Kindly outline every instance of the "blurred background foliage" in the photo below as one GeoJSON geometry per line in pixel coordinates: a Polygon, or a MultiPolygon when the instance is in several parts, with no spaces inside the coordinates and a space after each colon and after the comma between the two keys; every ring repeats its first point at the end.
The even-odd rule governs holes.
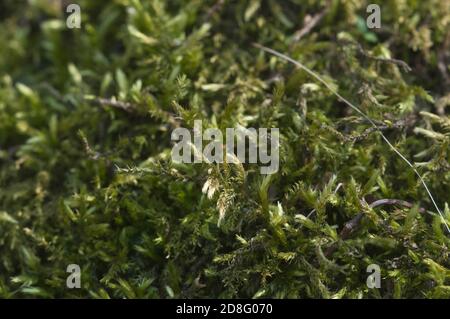
{"type": "Polygon", "coordinates": [[[4,0],[0,1],[0,263],[0,296],[4,298],[62,297],[87,298],[206,298],[210,297],[285,298],[450,298],[449,235],[412,170],[384,144],[379,135],[369,129],[370,125],[302,71],[251,46],[256,41],[297,59],[326,78],[339,92],[370,115],[389,138],[419,168],[450,224],[450,166],[449,161],[450,121],[448,107],[450,103],[450,0],[374,1],[381,6],[382,29],[370,30],[365,25],[367,0],[241,0],[116,0],[110,1],[4,0]],[[279,127],[281,133],[280,172],[262,177],[257,165],[173,164],[170,159],[172,129],[192,126],[194,119],[202,119],[205,127],[279,127]],[[72,2],[81,5],[81,29],[67,29],[65,7],[72,2]],[[81,289],[66,288],[66,266],[75,263],[81,266],[81,289]],[[382,289],[368,289],[366,267],[377,263],[382,269],[382,289]],[[378,199],[402,199],[412,205],[368,206],[378,199]],[[348,237],[342,231],[359,213],[363,218],[348,237]],[[401,59],[413,69],[407,73],[401,65],[385,59],[401,59]]]}

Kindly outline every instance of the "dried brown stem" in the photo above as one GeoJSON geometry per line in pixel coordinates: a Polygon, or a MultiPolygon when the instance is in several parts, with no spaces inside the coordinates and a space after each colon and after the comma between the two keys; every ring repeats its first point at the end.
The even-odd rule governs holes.
{"type": "Polygon", "coordinates": [[[407,63],[401,60],[393,58],[385,58],[377,57],[373,56],[370,54],[365,50],[364,49],[361,44],[354,42],[341,40],[337,43],[345,45],[355,46],[360,53],[362,55],[367,58],[378,62],[395,64],[403,68],[404,71],[407,72],[411,71],[412,69],[407,63]]]}
{"type": "Polygon", "coordinates": [[[223,6],[225,2],[225,0],[218,0],[207,12],[205,16],[204,21],[206,21],[210,20],[214,13],[220,11],[223,6]]]}
{"type": "Polygon", "coordinates": [[[312,29],[317,25],[318,25],[323,18],[326,14],[328,12],[329,6],[327,6],[320,12],[311,17],[310,16],[306,16],[311,18],[308,19],[308,21],[305,17],[305,21],[302,28],[296,31],[293,36],[293,43],[300,41],[304,36],[311,32],[312,29]]]}
{"type": "Polygon", "coordinates": [[[121,109],[129,113],[131,113],[136,110],[136,106],[132,104],[127,102],[123,102],[110,99],[103,98],[97,97],[92,100],[103,106],[111,106],[116,108],[121,109]]]}
{"type": "MultiPolygon", "coordinates": [[[[339,234],[340,240],[345,240],[349,238],[351,234],[353,234],[359,227],[364,216],[364,213],[360,212],[356,216],[346,223],[339,234]]],[[[395,205],[410,208],[414,206],[413,204],[403,200],[395,199],[382,199],[372,202],[368,207],[374,208],[379,206],[388,205],[395,205]]],[[[335,243],[326,250],[324,254],[328,257],[335,252],[337,248],[337,244],[335,243]]],[[[427,211],[423,208],[419,208],[419,213],[424,213],[427,211]]]]}
{"type": "Polygon", "coordinates": [[[379,125],[377,129],[373,127],[370,127],[366,129],[360,134],[359,135],[345,136],[346,141],[352,141],[357,142],[362,140],[366,138],[371,134],[378,131],[378,130],[383,131],[385,131],[389,129],[402,129],[408,127],[411,123],[412,122],[406,119],[402,119],[395,122],[391,125],[379,125]]]}
{"type": "Polygon", "coordinates": [[[450,77],[448,73],[447,64],[446,60],[447,60],[449,45],[450,47],[450,33],[448,33],[444,42],[442,46],[438,51],[437,53],[438,59],[438,68],[440,73],[444,80],[446,86],[447,84],[447,87],[450,83],[450,77]]]}

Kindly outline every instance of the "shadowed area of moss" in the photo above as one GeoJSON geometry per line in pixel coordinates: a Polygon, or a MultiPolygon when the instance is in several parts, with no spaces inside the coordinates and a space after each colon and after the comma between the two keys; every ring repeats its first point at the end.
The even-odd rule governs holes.
{"type": "Polygon", "coordinates": [[[450,236],[415,173],[385,143],[371,125],[307,73],[251,45],[255,42],[280,51],[318,73],[339,93],[369,115],[397,149],[415,164],[450,224],[450,119],[449,115],[450,95],[450,1],[377,1],[381,9],[381,29],[366,28],[366,6],[373,1],[251,0],[151,0],[77,1],[81,9],[81,29],[68,29],[66,23],[68,1],[45,0],[27,1],[0,1],[0,212],[0,298],[76,297],[81,298],[450,298],[450,236]],[[178,127],[192,128],[195,120],[202,120],[204,128],[260,127],[280,129],[280,170],[273,175],[261,175],[258,164],[178,164],[171,162],[171,132],[178,127]],[[81,269],[81,289],[66,288],[67,265],[78,264],[81,269]],[[381,268],[381,289],[368,289],[366,268],[373,263],[381,268]]]}

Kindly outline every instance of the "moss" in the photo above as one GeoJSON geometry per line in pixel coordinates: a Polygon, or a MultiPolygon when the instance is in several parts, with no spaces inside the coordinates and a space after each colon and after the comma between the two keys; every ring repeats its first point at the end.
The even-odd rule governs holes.
{"type": "Polygon", "coordinates": [[[380,31],[365,28],[367,1],[281,1],[261,0],[227,1],[197,0],[168,2],[160,0],[81,1],[82,29],[66,29],[64,1],[35,1],[31,3],[6,0],[0,3],[0,157],[0,297],[166,298],[223,297],[327,298],[450,298],[449,233],[413,170],[385,144],[377,130],[306,72],[251,45],[255,42],[283,52],[318,73],[344,97],[368,114],[398,150],[414,163],[450,224],[450,188],[448,91],[450,10],[446,1],[380,1],[382,24],[380,31]],[[171,162],[171,131],[180,126],[192,128],[195,120],[202,120],[206,127],[280,127],[280,170],[274,175],[262,176],[257,164],[178,164],[171,162]],[[67,289],[68,264],[81,265],[81,289],[67,289]],[[366,284],[369,264],[380,265],[382,280],[380,289],[369,289],[366,284]]]}

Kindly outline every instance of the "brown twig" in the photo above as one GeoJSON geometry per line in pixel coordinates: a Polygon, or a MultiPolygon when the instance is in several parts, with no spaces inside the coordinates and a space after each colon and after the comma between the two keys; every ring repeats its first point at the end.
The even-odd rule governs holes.
{"type": "MultiPolygon", "coordinates": [[[[354,217],[346,223],[339,234],[340,240],[345,240],[349,238],[351,234],[353,234],[359,227],[364,216],[364,213],[360,212],[354,217]]],[[[368,207],[374,208],[379,206],[388,205],[396,205],[406,207],[411,209],[414,205],[406,201],[397,199],[382,199],[372,202],[368,207]]],[[[336,251],[337,247],[337,243],[335,243],[326,250],[324,254],[327,258],[336,251]]],[[[423,208],[419,208],[419,213],[424,213],[427,211],[423,208]]]]}
{"type": "Polygon", "coordinates": [[[207,12],[204,18],[204,21],[206,21],[210,20],[213,14],[217,12],[221,9],[225,2],[225,0],[218,0],[207,12]]]}
{"type": "Polygon", "coordinates": [[[80,137],[84,147],[85,151],[85,152],[89,157],[89,158],[93,160],[97,160],[102,157],[104,157],[101,153],[94,151],[91,147],[86,137],[82,131],[80,130],[78,133],[79,137],[80,137]]]}
{"type": "Polygon", "coordinates": [[[303,27],[295,32],[293,36],[293,41],[291,45],[291,47],[296,42],[297,42],[306,35],[311,32],[312,29],[317,25],[318,25],[323,18],[326,14],[328,12],[329,6],[327,5],[322,11],[318,13],[311,17],[311,16],[307,15],[304,22],[303,27]]]}
{"type": "Polygon", "coordinates": [[[374,56],[370,54],[364,49],[360,43],[353,42],[349,41],[341,40],[337,42],[340,44],[351,46],[355,46],[361,55],[362,55],[367,58],[378,62],[395,64],[395,65],[402,67],[405,72],[410,72],[412,69],[407,63],[401,60],[393,58],[383,58],[374,56]]]}
{"type": "Polygon", "coordinates": [[[445,40],[442,46],[438,51],[437,53],[438,61],[438,68],[444,80],[446,86],[450,85],[450,77],[448,73],[446,60],[448,55],[448,49],[450,45],[450,33],[447,33],[446,39],[445,40]]]}
{"type": "Polygon", "coordinates": [[[92,100],[99,104],[103,106],[111,106],[116,108],[121,109],[129,113],[131,113],[137,109],[137,107],[131,103],[125,102],[109,99],[97,97],[92,100]]]}
{"type": "MultiPolygon", "coordinates": [[[[141,109],[142,104],[134,104],[127,102],[118,101],[113,99],[109,99],[97,97],[86,99],[97,103],[104,107],[109,106],[122,110],[130,114],[143,113],[146,111],[142,108],[141,109]]],[[[155,111],[150,109],[148,112],[151,116],[154,116],[161,119],[166,122],[165,126],[170,127],[174,127],[176,128],[180,126],[180,120],[183,120],[175,114],[159,109],[155,111]]]]}
{"type": "Polygon", "coordinates": [[[406,119],[402,119],[397,121],[390,125],[379,125],[377,129],[373,127],[370,127],[366,129],[360,134],[358,135],[344,136],[345,141],[349,141],[358,142],[366,138],[371,134],[378,131],[385,131],[391,129],[402,129],[408,127],[415,122],[413,121],[415,120],[406,119]]]}

